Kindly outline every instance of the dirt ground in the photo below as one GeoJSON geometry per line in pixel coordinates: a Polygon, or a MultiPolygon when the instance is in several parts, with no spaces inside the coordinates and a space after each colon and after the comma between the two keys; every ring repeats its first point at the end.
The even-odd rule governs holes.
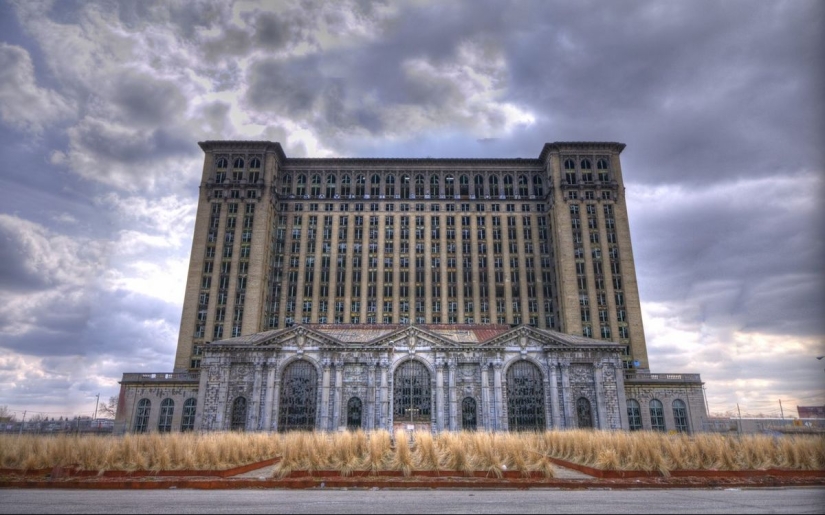
{"type": "Polygon", "coordinates": [[[70,470],[56,468],[49,471],[0,471],[0,488],[68,488],[91,489],[153,489],[176,488],[215,489],[259,488],[379,488],[513,488],[517,489],[540,488],[587,489],[598,488],[624,489],[631,488],[737,488],[813,486],[825,486],[825,471],[778,472],[774,475],[769,471],[738,472],[734,473],[714,472],[715,477],[705,477],[709,472],[666,477],[659,475],[626,478],[594,477],[602,471],[586,470],[589,474],[571,467],[556,465],[554,478],[534,477],[527,478],[511,472],[508,477],[498,478],[492,474],[470,477],[457,473],[414,472],[409,478],[395,474],[344,477],[332,472],[310,474],[300,471],[284,478],[273,477],[274,464],[269,462],[228,471],[221,478],[214,473],[186,472],[166,472],[159,474],[143,471],[127,476],[122,475],[80,473],[70,470]]]}

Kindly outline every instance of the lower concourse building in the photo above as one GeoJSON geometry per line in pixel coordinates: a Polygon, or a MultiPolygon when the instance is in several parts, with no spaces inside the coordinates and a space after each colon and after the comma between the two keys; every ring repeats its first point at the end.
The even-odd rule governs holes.
{"type": "Polygon", "coordinates": [[[537,159],[479,159],[287,158],[278,142],[210,141],[199,144],[206,153],[174,372],[123,374],[115,432],[202,430],[282,431],[300,429],[534,430],[579,428],[701,431],[706,417],[703,384],[698,374],[650,374],[619,158],[623,143],[547,143],[537,159]]]}

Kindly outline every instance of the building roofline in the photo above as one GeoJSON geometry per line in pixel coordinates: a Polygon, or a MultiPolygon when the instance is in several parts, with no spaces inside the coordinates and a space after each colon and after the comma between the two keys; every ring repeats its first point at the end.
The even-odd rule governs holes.
{"type": "Polygon", "coordinates": [[[197,143],[204,152],[212,152],[246,150],[255,150],[265,152],[271,151],[276,153],[283,164],[306,165],[316,164],[320,165],[329,164],[384,164],[388,163],[399,164],[434,164],[438,163],[453,164],[480,164],[484,163],[528,166],[542,166],[551,152],[577,151],[589,151],[598,150],[610,152],[621,153],[626,145],[618,142],[554,142],[545,144],[538,158],[427,158],[343,157],[317,158],[302,157],[288,158],[279,142],[248,140],[208,140],[197,143]]]}

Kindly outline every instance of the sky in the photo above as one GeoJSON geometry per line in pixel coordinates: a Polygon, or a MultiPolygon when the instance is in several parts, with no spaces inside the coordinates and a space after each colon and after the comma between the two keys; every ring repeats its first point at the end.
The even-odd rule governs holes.
{"type": "Polygon", "coordinates": [[[621,157],[651,371],[702,374],[710,413],[797,417],[796,406],[825,405],[825,342],[824,211],[825,183],[825,3],[815,0],[763,1],[464,1],[331,1],[0,1],[0,404],[19,417],[93,415],[96,404],[116,395],[124,372],[172,372],[203,159],[197,141],[231,139],[280,141],[288,157],[384,157],[537,158],[544,143],[558,141],[618,141],[627,145],[621,157]]]}

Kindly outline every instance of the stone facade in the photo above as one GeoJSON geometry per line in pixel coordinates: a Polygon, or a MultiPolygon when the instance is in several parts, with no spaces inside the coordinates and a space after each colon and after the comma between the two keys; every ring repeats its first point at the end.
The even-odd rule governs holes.
{"type": "Polygon", "coordinates": [[[559,142],[545,144],[538,158],[496,159],[431,159],[287,158],[279,143],[263,141],[201,141],[205,159],[173,374],[124,374],[115,432],[189,429],[274,431],[293,428],[327,430],[356,426],[368,430],[411,426],[434,431],[467,429],[500,430],[594,428],[699,431],[706,412],[700,376],[687,374],[650,374],[637,286],[620,157],[625,144],[608,142],[559,142]]]}

